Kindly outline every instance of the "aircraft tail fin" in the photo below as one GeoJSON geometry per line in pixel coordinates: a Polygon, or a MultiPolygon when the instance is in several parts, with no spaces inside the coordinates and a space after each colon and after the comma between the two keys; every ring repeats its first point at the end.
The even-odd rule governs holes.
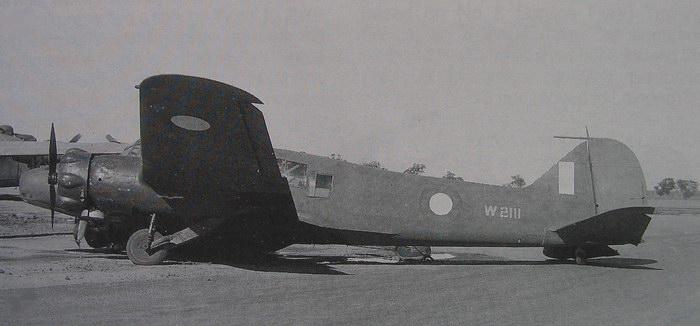
{"type": "Polygon", "coordinates": [[[550,193],[553,200],[559,203],[562,214],[569,212],[569,218],[574,221],[620,208],[633,207],[647,207],[646,197],[646,184],[640,164],[634,153],[624,144],[615,140],[603,138],[585,139],[562,158],[547,172],[530,186],[539,193],[550,193]],[[575,212],[576,216],[571,216],[571,212],[575,212]]]}
{"type": "Polygon", "coordinates": [[[642,241],[642,237],[651,219],[647,214],[652,214],[655,208],[649,207],[628,207],[613,210],[564,226],[554,231],[562,240],[564,244],[579,245],[589,244],[606,245],[615,245],[632,244],[637,245],[642,241]]]}

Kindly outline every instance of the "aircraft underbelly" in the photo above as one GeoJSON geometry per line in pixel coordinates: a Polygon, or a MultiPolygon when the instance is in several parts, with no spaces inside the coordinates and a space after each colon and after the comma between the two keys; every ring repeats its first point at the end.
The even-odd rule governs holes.
{"type": "Polygon", "coordinates": [[[383,234],[382,244],[397,244],[461,245],[470,246],[541,246],[544,237],[543,228],[520,225],[503,221],[497,222],[466,218],[462,221],[446,220],[439,223],[391,223],[396,218],[389,216],[377,216],[369,217],[365,216],[337,215],[321,215],[305,212],[297,212],[300,221],[323,229],[347,231],[347,235],[343,236],[343,240],[352,244],[368,244],[372,241],[378,241],[376,236],[368,238],[365,234],[383,234]]]}

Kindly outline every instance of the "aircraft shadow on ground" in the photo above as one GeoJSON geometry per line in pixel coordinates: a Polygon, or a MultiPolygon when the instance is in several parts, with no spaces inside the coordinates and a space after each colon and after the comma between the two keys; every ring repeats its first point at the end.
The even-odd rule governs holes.
{"type": "MultiPolygon", "coordinates": [[[[258,257],[248,258],[250,257],[240,258],[223,257],[217,255],[199,256],[184,253],[174,253],[162,265],[178,265],[196,263],[214,263],[254,271],[274,272],[308,274],[347,275],[346,273],[337,270],[330,266],[318,263],[308,259],[304,259],[286,258],[275,255],[265,255],[258,257]]],[[[127,260],[128,258],[124,252],[115,252],[110,248],[64,249],[68,252],[73,252],[91,254],[90,258],[98,258],[120,260],[127,260]]]]}
{"type": "Polygon", "coordinates": [[[657,263],[657,261],[652,259],[631,258],[613,257],[604,258],[592,259],[588,261],[588,265],[592,266],[613,268],[630,269],[662,270],[664,269],[659,268],[651,267],[643,265],[647,265],[657,263]]]}
{"type": "Polygon", "coordinates": [[[252,260],[232,260],[214,261],[214,263],[221,264],[243,269],[254,271],[291,273],[302,274],[314,274],[337,275],[349,275],[346,273],[338,270],[327,264],[321,264],[317,261],[305,259],[290,259],[285,257],[271,256],[267,256],[263,258],[252,260]]]}
{"type": "MultiPolygon", "coordinates": [[[[297,255],[288,255],[281,258],[284,259],[298,259],[311,261],[317,264],[338,265],[393,265],[397,266],[416,265],[449,266],[492,265],[577,265],[573,260],[568,260],[562,261],[550,259],[540,260],[509,260],[487,259],[458,259],[415,261],[391,262],[389,261],[385,262],[357,259],[357,257],[337,256],[319,256],[297,255]]],[[[597,259],[589,259],[586,266],[625,269],[661,270],[663,269],[643,265],[655,264],[658,261],[651,259],[625,258],[599,258],[597,259]]],[[[379,255],[367,257],[386,257],[379,255]]]]}
{"type": "Polygon", "coordinates": [[[76,249],[63,249],[67,252],[82,253],[91,254],[90,257],[93,258],[101,258],[119,260],[124,260],[129,259],[124,252],[116,252],[112,249],[108,248],[80,248],[76,249]]]}
{"type": "MultiPolygon", "coordinates": [[[[576,265],[573,260],[560,261],[551,259],[537,260],[520,260],[484,259],[492,256],[479,255],[473,259],[455,259],[416,261],[393,261],[383,255],[367,254],[359,256],[282,254],[270,254],[251,258],[241,258],[201,257],[186,255],[176,255],[164,264],[214,263],[253,271],[310,274],[341,275],[350,275],[338,270],[332,266],[351,265],[372,265],[395,266],[425,265],[434,266],[521,265],[576,265]],[[385,261],[376,261],[384,257],[385,261]]],[[[614,257],[589,259],[586,265],[581,267],[594,267],[624,269],[653,270],[661,270],[663,269],[647,266],[658,262],[652,259],[614,257]]],[[[115,253],[107,249],[66,249],[66,251],[96,254],[90,257],[120,260],[128,259],[124,253],[115,253]]]]}

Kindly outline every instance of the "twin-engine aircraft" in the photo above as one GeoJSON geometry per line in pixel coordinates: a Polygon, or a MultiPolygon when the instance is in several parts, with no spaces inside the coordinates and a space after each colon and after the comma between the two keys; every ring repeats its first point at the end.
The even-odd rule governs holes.
{"type": "Polygon", "coordinates": [[[587,258],[618,255],[609,245],[639,244],[654,209],[646,204],[644,176],[637,158],[627,146],[612,139],[586,138],[535,182],[523,189],[392,172],[301,152],[273,149],[262,113],[253,105],[263,103],[244,90],[212,80],[180,75],[158,75],[146,79],[137,87],[140,92],[140,151],[135,146],[119,155],[93,155],[81,149],[69,149],[58,162],[53,132],[50,149],[49,166],[25,172],[20,179],[20,195],[26,202],[75,216],[82,221],[76,237],[85,237],[89,244],[122,243],[131,262],[142,265],[160,264],[175,248],[194,246],[233,255],[267,253],[295,243],[397,246],[468,246],[543,247],[544,256],[562,260],[572,258],[583,264],[587,258]]]}

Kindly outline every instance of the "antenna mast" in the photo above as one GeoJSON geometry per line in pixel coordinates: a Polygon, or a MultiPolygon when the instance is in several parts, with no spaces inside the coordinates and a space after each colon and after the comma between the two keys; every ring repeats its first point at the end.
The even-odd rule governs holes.
{"type": "Polygon", "coordinates": [[[594,178],[592,161],[591,157],[590,144],[590,138],[591,140],[587,126],[585,127],[586,131],[586,146],[588,157],[589,168],[590,172],[592,189],[592,194],[593,198],[594,208],[595,215],[598,215],[598,204],[596,194],[595,180],[594,178]]]}
{"type": "Polygon", "coordinates": [[[590,147],[590,142],[591,138],[587,126],[585,127],[586,133],[586,137],[558,136],[554,136],[554,138],[561,139],[569,139],[586,140],[586,147],[588,159],[588,163],[591,179],[592,193],[593,199],[595,216],[598,214],[598,209],[599,205],[597,201],[595,182],[593,171],[593,168],[590,147]]]}

